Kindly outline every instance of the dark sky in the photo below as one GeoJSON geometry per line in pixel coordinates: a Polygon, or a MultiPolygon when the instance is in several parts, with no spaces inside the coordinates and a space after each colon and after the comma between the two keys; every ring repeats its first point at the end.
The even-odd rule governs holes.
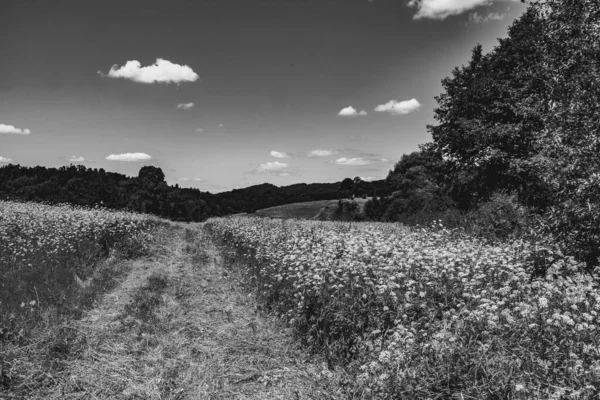
{"type": "Polygon", "coordinates": [[[477,0],[419,0],[408,6],[409,0],[172,0],[166,1],[142,0],[99,1],[83,0],[0,0],[0,162],[53,166],[79,164],[135,175],[142,165],[160,165],[170,183],[216,191],[266,182],[282,185],[300,182],[328,182],[356,176],[380,180],[403,153],[414,151],[419,144],[431,140],[425,126],[433,122],[434,96],[442,92],[440,80],[449,75],[454,67],[468,62],[471,50],[478,42],[489,52],[513,20],[526,8],[518,2],[477,0]],[[161,75],[174,82],[139,83],[133,79],[109,77],[109,71],[121,68],[129,61],[138,61],[142,69],[156,63],[158,58],[185,67],[200,78],[177,81],[168,71],[161,75]],[[347,106],[367,115],[338,115],[347,106]],[[191,103],[187,110],[176,106],[191,103]]]}

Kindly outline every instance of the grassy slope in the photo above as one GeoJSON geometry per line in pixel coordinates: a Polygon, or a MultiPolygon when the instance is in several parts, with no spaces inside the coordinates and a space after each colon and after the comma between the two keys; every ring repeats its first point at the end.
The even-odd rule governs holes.
{"type": "Polygon", "coordinates": [[[262,217],[285,218],[292,218],[309,219],[313,217],[323,208],[328,206],[332,207],[337,204],[337,200],[323,200],[319,201],[296,203],[273,207],[257,211],[255,215],[262,217]]]}
{"type": "MultiPolygon", "coordinates": [[[[338,206],[338,200],[322,200],[320,201],[316,201],[295,203],[258,210],[255,216],[278,218],[288,218],[311,219],[317,218],[318,215],[328,216],[334,213],[338,206]]],[[[361,211],[367,201],[367,199],[358,198],[354,200],[359,204],[361,211]]],[[[322,220],[329,220],[332,218],[326,218],[322,220]]],[[[343,201],[350,201],[346,199],[343,201]]]]}
{"type": "MultiPolygon", "coordinates": [[[[237,279],[224,268],[218,251],[211,243],[199,225],[192,225],[195,229],[187,229],[182,226],[166,228],[148,256],[129,263],[130,272],[120,285],[82,319],[71,324],[61,354],[63,367],[41,386],[32,381],[28,398],[39,399],[85,398],[146,399],[328,399],[341,398],[335,393],[339,376],[308,362],[287,332],[257,312],[253,299],[236,283],[237,279]]],[[[11,394],[0,390],[0,398],[11,398],[11,394]]]]}

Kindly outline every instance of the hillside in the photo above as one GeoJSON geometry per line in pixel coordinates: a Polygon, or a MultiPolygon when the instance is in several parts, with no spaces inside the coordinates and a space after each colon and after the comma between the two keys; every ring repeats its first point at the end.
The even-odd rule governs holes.
{"type": "Polygon", "coordinates": [[[383,196],[388,192],[385,180],[355,183],[348,178],[341,182],[329,183],[302,183],[280,187],[267,183],[215,194],[192,188],[183,188],[178,185],[171,186],[166,183],[163,171],[159,168],[147,166],[141,168],[137,177],[131,177],[98,169],[87,168],[83,165],[56,168],[36,167],[26,167],[10,164],[0,168],[0,198],[13,200],[71,204],[90,206],[100,205],[112,209],[124,209],[157,215],[166,218],[183,221],[201,221],[212,216],[220,216],[241,213],[250,213],[263,209],[292,203],[327,200],[335,200],[349,196],[351,192],[370,195],[376,192],[383,196]]]}

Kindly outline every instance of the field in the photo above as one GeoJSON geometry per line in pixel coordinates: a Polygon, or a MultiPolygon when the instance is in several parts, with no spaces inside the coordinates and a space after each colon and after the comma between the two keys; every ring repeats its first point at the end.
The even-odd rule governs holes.
{"type": "Polygon", "coordinates": [[[368,223],[344,223],[236,218],[208,220],[207,226],[234,260],[240,261],[247,283],[254,287],[260,302],[295,331],[299,339],[315,353],[325,354],[332,365],[343,365],[356,379],[349,390],[357,397],[423,399],[530,399],[595,398],[600,392],[600,295],[597,276],[578,273],[578,264],[571,258],[556,257],[546,277],[536,277],[531,256],[534,246],[521,241],[492,246],[460,233],[447,230],[440,226],[415,229],[392,224],[368,223]]]}
{"type": "Polygon", "coordinates": [[[50,343],[52,333],[60,336],[61,332],[53,330],[63,322],[81,316],[84,311],[91,306],[97,296],[114,283],[114,278],[119,276],[120,271],[104,268],[103,261],[108,260],[114,265],[117,259],[143,253],[153,228],[160,223],[149,216],[98,209],[86,209],[69,206],[52,206],[41,204],[0,201],[0,386],[16,383],[16,376],[30,376],[41,362],[38,358],[33,362],[34,368],[24,362],[13,363],[12,351],[44,337],[50,343]]]}
{"type": "Polygon", "coordinates": [[[492,245],[440,225],[416,228],[393,224],[234,217],[218,218],[196,225],[168,223],[137,214],[41,204],[0,202],[0,398],[62,399],[69,398],[227,399],[231,398],[432,399],[596,399],[600,393],[600,277],[577,272],[583,270],[573,259],[555,254],[546,276],[537,275],[533,256],[538,248],[524,240],[492,245]]]}
{"type": "MultiPolygon", "coordinates": [[[[326,215],[326,218],[331,218],[338,206],[338,200],[320,200],[316,201],[295,203],[272,207],[256,211],[256,216],[263,217],[279,218],[286,219],[290,218],[295,219],[311,219],[316,218],[320,215],[326,215]]],[[[355,199],[361,210],[367,200],[366,199],[359,198],[355,199]]],[[[348,202],[350,200],[345,199],[344,202],[348,202]]]]}

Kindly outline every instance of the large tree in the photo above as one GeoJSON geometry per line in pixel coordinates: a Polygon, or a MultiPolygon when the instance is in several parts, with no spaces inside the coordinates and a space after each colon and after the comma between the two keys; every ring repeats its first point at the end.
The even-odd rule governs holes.
{"type": "Polygon", "coordinates": [[[545,196],[539,196],[540,188],[529,159],[539,151],[535,140],[541,129],[542,122],[537,114],[529,112],[533,98],[537,100],[543,88],[543,83],[535,72],[542,58],[540,45],[543,41],[544,23],[535,10],[531,8],[509,28],[509,38],[501,39],[493,51],[484,55],[480,45],[474,48],[470,63],[454,70],[452,76],[441,81],[446,92],[435,98],[440,106],[434,111],[438,125],[427,126],[433,138],[435,150],[447,160],[448,173],[452,178],[450,194],[462,209],[471,208],[481,201],[489,198],[494,191],[501,190],[518,192],[524,200],[532,205],[545,196]]]}

